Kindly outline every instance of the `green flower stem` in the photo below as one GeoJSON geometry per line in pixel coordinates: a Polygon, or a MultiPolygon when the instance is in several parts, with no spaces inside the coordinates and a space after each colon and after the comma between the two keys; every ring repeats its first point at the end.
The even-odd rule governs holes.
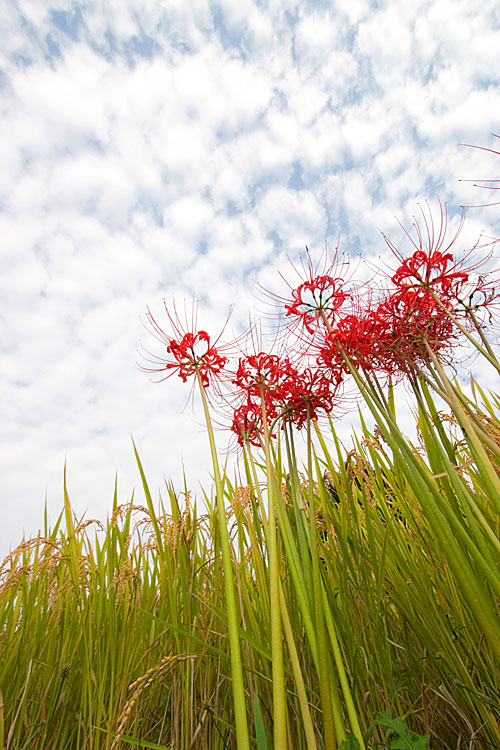
{"type": "Polygon", "coordinates": [[[492,361],[498,362],[490,343],[487,338],[482,327],[471,309],[467,309],[467,313],[472,321],[474,326],[477,331],[486,350],[490,355],[492,361]]]}
{"type": "Polygon", "coordinates": [[[266,541],[268,544],[268,535],[269,535],[267,514],[258,479],[255,463],[252,452],[247,444],[244,448],[245,461],[248,460],[249,466],[251,469],[251,474],[254,487],[257,495],[257,499],[261,516],[262,524],[266,541]]]}
{"type": "MultiPolygon", "coordinates": [[[[303,562],[295,544],[286,514],[283,510],[280,496],[278,493],[276,507],[282,540],[286,553],[286,557],[302,617],[304,626],[315,665],[319,671],[319,664],[316,633],[307,598],[306,585],[302,571],[303,562]]],[[[262,506],[262,498],[257,478],[255,465],[252,454],[249,449],[248,454],[251,464],[254,483],[258,496],[260,505],[262,506]]],[[[264,514],[263,523],[266,539],[268,540],[268,531],[267,518],[264,514]]]]}
{"type": "Polygon", "coordinates": [[[309,604],[308,613],[313,610],[314,602],[312,579],[311,558],[309,550],[305,517],[305,509],[301,491],[298,473],[296,455],[294,444],[292,426],[290,422],[285,423],[285,437],[289,471],[290,475],[290,485],[293,501],[293,508],[298,540],[298,550],[300,550],[299,567],[301,571],[301,578],[303,582],[303,587],[307,593],[309,604]]]}
{"type": "MultiPolygon", "coordinates": [[[[360,750],[364,750],[365,746],[363,737],[348,680],[337,635],[333,618],[326,593],[321,580],[321,590],[322,604],[326,626],[334,657],[334,661],[346,707],[352,733],[358,741],[360,746],[360,750]]],[[[332,690],[333,702],[333,710],[336,728],[342,722],[340,704],[336,689],[332,690]]],[[[329,455],[326,444],[316,422],[314,425],[316,435],[324,452],[325,456],[329,455]]],[[[318,484],[321,482],[321,471],[315,454],[315,463],[318,484]]],[[[333,465],[329,467],[333,471],[333,465]]]]}
{"type": "Polygon", "coordinates": [[[270,437],[263,390],[261,385],[261,404],[263,417],[264,439],[268,496],[268,542],[271,610],[271,640],[272,660],[273,694],[274,746],[274,750],[286,750],[288,746],[287,737],[287,716],[283,661],[282,638],[279,587],[280,582],[274,495],[277,490],[275,486],[275,474],[271,460],[270,437]]]}
{"type": "Polygon", "coordinates": [[[196,374],[204,412],[208,433],[216,487],[217,511],[222,553],[227,610],[232,682],[235,718],[237,745],[238,750],[250,750],[249,736],[246,712],[243,675],[239,636],[239,621],[233,579],[232,561],[229,537],[226,521],[223,490],[212,424],[206,395],[199,371],[197,369],[196,374]]]}
{"type": "Polygon", "coordinates": [[[328,668],[329,658],[327,646],[322,596],[322,586],[316,525],[315,502],[313,487],[312,463],[311,423],[308,403],[307,408],[307,441],[308,463],[308,493],[310,548],[312,559],[312,567],[314,606],[319,662],[319,682],[323,716],[325,750],[336,750],[336,736],[340,743],[345,737],[345,731],[342,721],[335,726],[332,705],[330,677],[328,668]]]}
{"type": "MultiPolygon", "coordinates": [[[[301,712],[308,750],[317,750],[317,745],[302,672],[293,633],[293,628],[291,624],[281,582],[280,580],[279,590],[282,624],[287,644],[301,712]]],[[[246,464],[251,472],[253,483],[257,493],[259,505],[262,515],[262,522],[267,543],[269,548],[269,530],[267,516],[264,509],[256,471],[255,463],[249,446],[245,446],[244,451],[246,464]]],[[[289,529],[285,529],[285,547],[287,551],[287,559],[291,569],[294,580],[293,572],[296,567],[296,574],[301,563],[293,564],[295,560],[293,550],[289,548],[292,543],[289,529]]],[[[309,616],[309,611],[303,595],[303,586],[296,584],[296,590],[301,606],[301,611],[309,616]]],[[[314,628],[310,618],[306,621],[310,622],[309,635],[314,634],[314,628]]],[[[286,518],[277,506],[278,516],[283,522],[286,518]]],[[[312,653],[316,655],[317,662],[316,644],[314,639],[311,649],[312,653]]]]}
{"type": "Polygon", "coordinates": [[[333,652],[335,664],[340,682],[352,733],[359,742],[360,750],[365,750],[364,738],[360,727],[356,710],[349,685],[344,665],[341,651],[332,615],[329,609],[326,593],[322,587],[322,593],[326,624],[333,652]]]}
{"type": "Polygon", "coordinates": [[[317,745],[315,737],[314,729],[308,703],[303,676],[293,634],[293,630],[288,613],[285,599],[282,588],[281,581],[279,588],[283,627],[288,647],[296,687],[300,705],[306,740],[308,750],[317,750],[317,745]]]}

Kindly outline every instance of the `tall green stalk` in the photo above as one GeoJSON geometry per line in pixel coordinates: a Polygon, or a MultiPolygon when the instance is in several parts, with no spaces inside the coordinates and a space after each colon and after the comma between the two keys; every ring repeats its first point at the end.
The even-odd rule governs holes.
{"type": "Polygon", "coordinates": [[[273,695],[274,745],[274,750],[287,750],[287,716],[282,643],[282,632],[280,606],[280,579],[274,494],[277,492],[275,473],[271,458],[269,427],[267,423],[267,418],[263,388],[261,384],[261,404],[263,417],[264,437],[268,499],[268,543],[271,611],[271,637],[272,659],[273,695]]]}
{"type": "Polygon", "coordinates": [[[196,373],[209,439],[216,488],[217,510],[224,574],[224,580],[227,608],[229,642],[230,648],[231,668],[237,744],[238,750],[250,750],[241,655],[239,637],[239,621],[233,579],[232,559],[225,512],[224,495],[210,413],[206,396],[200,373],[196,369],[196,373]]]}
{"type": "Polygon", "coordinates": [[[315,500],[313,490],[311,429],[309,409],[308,404],[307,427],[308,477],[309,530],[310,538],[310,548],[312,560],[312,568],[314,607],[319,659],[319,679],[323,718],[325,750],[336,750],[336,734],[340,742],[345,738],[345,731],[339,715],[335,727],[332,706],[332,700],[329,670],[329,656],[327,647],[322,594],[322,586],[318,546],[316,523],[315,500]]]}

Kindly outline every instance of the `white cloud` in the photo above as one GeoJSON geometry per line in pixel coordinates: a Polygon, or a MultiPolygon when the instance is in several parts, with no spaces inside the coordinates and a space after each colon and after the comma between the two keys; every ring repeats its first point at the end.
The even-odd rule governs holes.
{"type": "Polygon", "coordinates": [[[335,8],[339,10],[347,17],[349,24],[357,24],[370,12],[370,5],[368,0],[336,0],[335,4],[335,8]]]}
{"type": "Polygon", "coordinates": [[[326,60],[332,57],[340,45],[338,35],[339,26],[334,23],[333,14],[325,12],[312,12],[303,15],[296,27],[295,34],[295,52],[300,62],[302,68],[311,73],[319,67],[323,67],[326,60]]]}
{"type": "Polygon", "coordinates": [[[358,28],[357,37],[357,44],[359,51],[370,59],[372,70],[377,78],[383,74],[392,75],[399,75],[408,69],[411,56],[413,41],[413,26],[417,16],[418,10],[414,2],[401,2],[396,5],[389,4],[382,6],[380,10],[367,16],[358,28]]]}

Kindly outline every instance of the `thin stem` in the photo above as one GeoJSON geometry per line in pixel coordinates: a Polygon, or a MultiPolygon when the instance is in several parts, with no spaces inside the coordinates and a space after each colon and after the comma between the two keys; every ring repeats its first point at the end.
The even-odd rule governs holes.
{"type": "Polygon", "coordinates": [[[324,738],[326,750],[336,750],[336,734],[339,741],[345,740],[345,731],[342,721],[334,722],[328,664],[329,660],[326,640],[325,623],[322,596],[322,586],[319,557],[316,525],[315,502],[313,490],[312,469],[312,454],[310,408],[307,403],[307,441],[308,463],[308,490],[310,550],[312,558],[313,593],[319,661],[319,681],[321,700],[323,712],[324,738]]]}
{"type": "Polygon", "coordinates": [[[264,389],[261,384],[261,408],[262,408],[268,496],[268,542],[270,586],[271,618],[271,641],[272,659],[273,693],[274,745],[274,750],[287,750],[287,715],[285,689],[282,642],[282,635],[279,590],[280,580],[274,496],[275,489],[275,477],[271,459],[269,427],[267,423],[267,416],[264,395],[264,389]]]}
{"type": "Polygon", "coordinates": [[[467,309],[467,313],[472,321],[474,326],[478,333],[483,343],[485,348],[491,356],[492,360],[496,360],[494,352],[483,330],[472,309],[467,309]]]}
{"type": "Polygon", "coordinates": [[[303,677],[294,637],[293,630],[288,613],[282,585],[279,588],[283,627],[286,638],[300,706],[304,726],[304,730],[308,750],[317,750],[317,745],[311,716],[303,677]]]}
{"type": "Polygon", "coordinates": [[[237,746],[238,750],[250,750],[250,746],[245,701],[243,673],[239,637],[239,621],[233,579],[232,561],[229,537],[226,520],[223,490],[212,424],[207,400],[200,373],[196,369],[196,374],[208,432],[216,489],[218,523],[221,543],[227,611],[232,680],[237,746]]]}

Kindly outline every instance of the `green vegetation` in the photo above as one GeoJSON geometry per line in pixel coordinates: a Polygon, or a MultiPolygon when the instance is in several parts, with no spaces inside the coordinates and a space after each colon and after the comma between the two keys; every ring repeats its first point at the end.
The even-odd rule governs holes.
{"type": "MultiPolygon", "coordinates": [[[[485,470],[479,471],[473,451],[477,439],[496,478],[500,472],[500,422],[496,415],[497,400],[483,399],[481,408],[466,400],[475,440],[465,440],[453,417],[421,412],[418,422],[423,442],[417,447],[385,441],[382,424],[375,433],[364,430],[354,451],[332,455],[319,431],[314,480],[287,469],[275,454],[274,471],[279,486],[277,522],[281,531],[279,562],[287,720],[290,748],[322,747],[323,730],[315,622],[313,554],[319,556],[326,629],[326,663],[333,702],[348,733],[352,728],[346,699],[350,695],[363,732],[371,726],[378,711],[403,720],[409,731],[429,736],[432,749],[500,746],[499,562],[499,520],[485,470]],[[339,676],[336,648],[347,678],[347,696],[339,676]],[[309,522],[311,493],[315,509],[315,535],[309,522]]],[[[24,542],[3,562],[1,587],[0,746],[11,748],[109,748],[121,745],[183,749],[235,747],[226,601],[216,506],[212,496],[204,497],[209,511],[201,516],[187,494],[177,495],[167,487],[168,502],[156,513],[145,482],[147,507],[113,501],[113,514],[102,532],[96,522],[74,520],[67,498],[64,516],[37,538],[24,542]]],[[[249,461],[246,482],[236,485],[222,475],[238,607],[247,712],[253,748],[272,747],[271,599],[261,484],[255,483],[249,461]]],[[[390,726],[379,723],[368,740],[372,747],[426,747],[391,741],[390,726]]]]}

